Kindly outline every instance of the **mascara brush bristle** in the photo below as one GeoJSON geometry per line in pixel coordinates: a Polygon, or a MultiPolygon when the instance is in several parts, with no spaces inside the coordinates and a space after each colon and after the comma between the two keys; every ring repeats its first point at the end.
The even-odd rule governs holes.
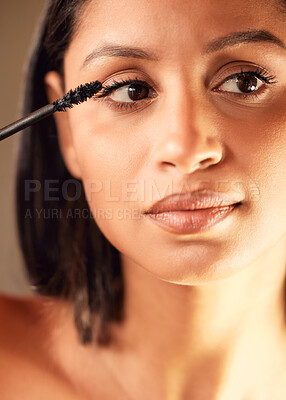
{"type": "Polygon", "coordinates": [[[66,111],[67,108],[71,108],[75,105],[77,105],[85,101],[89,98],[93,97],[96,93],[102,89],[102,85],[99,81],[96,81],[83,85],[78,86],[77,88],[66,93],[62,98],[58,100],[53,103],[55,107],[55,111],[66,111]]]}

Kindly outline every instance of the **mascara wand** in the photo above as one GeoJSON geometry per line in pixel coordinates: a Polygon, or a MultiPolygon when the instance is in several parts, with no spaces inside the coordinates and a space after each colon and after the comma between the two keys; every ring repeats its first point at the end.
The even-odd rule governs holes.
{"type": "Polygon", "coordinates": [[[17,132],[22,130],[51,115],[55,112],[60,111],[66,111],[67,108],[71,108],[75,105],[77,105],[85,101],[89,98],[93,97],[96,93],[102,89],[102,85],[98,80],[93,82],[78,86],[75,90],[71,90],[65,94],[62,98],[35,111],[30,114],[29,115],[14,122],[1,129],[0,130],[0,141],[12,135],[17,132]]]}

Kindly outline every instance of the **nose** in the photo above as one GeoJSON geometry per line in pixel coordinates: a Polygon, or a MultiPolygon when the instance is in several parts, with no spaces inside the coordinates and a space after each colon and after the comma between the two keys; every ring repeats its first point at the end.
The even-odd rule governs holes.
{"type": "Polygon", "coordinates": [[[207,106],[201,103],[186,93],[175,97],[173,92],[173,96],[162,105],[160,119],[161,123],[157,126],[159,137],[155,153],[155,162],[157,166],[162,169],[170,168],[182,174],[188,174],[200,169],[205,169],[220,162],[223,155],[223,150],[215,131],[215,125],[208,116],[207,111],[207,106]]]}

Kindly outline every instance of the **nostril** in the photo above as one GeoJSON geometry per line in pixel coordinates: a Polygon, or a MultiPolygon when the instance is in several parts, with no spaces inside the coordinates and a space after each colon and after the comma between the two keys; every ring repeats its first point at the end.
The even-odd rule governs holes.
{"type": "Polygon", "coordinates": [[[163,164],[166,165],[170,165],[174,167],[175,167],[175,164],[171,162],[164,161],[163,164]]]}
{"type": "Polygon", "coordinates": [[[204,168],[208,167],[209,165],[213,163],[212,159],[210,158],[209,158],[205,160],[200,162],[199,165],[204,168]]]}

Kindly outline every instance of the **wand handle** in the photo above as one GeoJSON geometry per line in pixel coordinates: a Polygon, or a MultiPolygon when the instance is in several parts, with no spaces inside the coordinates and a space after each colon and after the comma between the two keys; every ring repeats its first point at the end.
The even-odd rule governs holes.
{"type": "Polygon", "coordinates": [[[53,104],[49,104],[33,112],[27,116],[16,121],[12,123],[1,129],[0,130],[0,141],[12,135],[17,132],[22,130],[31,125],[43,119],[52,114],[56,111],[55,109],[55,105],[53,104]]]}

